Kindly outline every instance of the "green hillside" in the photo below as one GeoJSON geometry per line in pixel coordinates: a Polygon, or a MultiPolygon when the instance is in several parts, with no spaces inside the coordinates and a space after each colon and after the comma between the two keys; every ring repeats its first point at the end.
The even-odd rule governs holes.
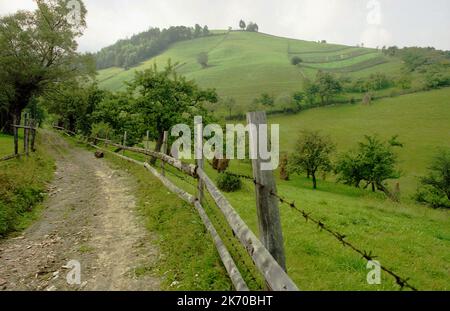
{"type": "Polygon", "coordinates": [[[379,50],[297,40],[278,37],[265,34],[249,32],[231,32],[177,43],[160,55],[145,62],[134,68],[127,70],[120,68],[110,68],[99,71],[98,79],[102,88],[116,91],[124,88],[123,82],[133,78],[135,70],[142,70],[151,66],[156,63],[162,67],[169,59],[179,63],[178,72],[191,79],[195,79],[202,87],[216,88],[220,96],[229,96],[235,98],[241,107],[247,107],[258,96],[263,92],[267,92],[276,98],[285,95],[301,90],[303,77],[313,78],[319,69],[357,77],[364,77],[376,72],[382,72],[396,75],[400,73],[401,63],[400,59],[393,57],[387,57],[379,50]],[[209,58],[209,67],[203,69],[197,62],[197,55],[201,52],[208,52],[209,58]],[[301,66],[292,66],[290,60],[294,55],[302,58],[303,62],[301,66]]]}

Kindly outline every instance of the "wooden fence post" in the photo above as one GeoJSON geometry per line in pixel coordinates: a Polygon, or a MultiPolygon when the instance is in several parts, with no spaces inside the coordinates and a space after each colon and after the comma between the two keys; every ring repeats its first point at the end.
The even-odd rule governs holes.
{"type": "Polygon", "coordinates": [[[32,135],[31,136],[31,151],[34,152],[36,151],[35,147],[35,143],[37,131],[36,129],[37,123],[35,119],[32,119],[30,123],[30,125],[33,129],[31,131],[32,135]]]}
{"type": "Polygon", "coordinates": [[[18,133],[17,120],[18,122],[16,115],[14,115],[13,118],[13,124],[14,142],[14,154],[17,155],[19,154],[19,146],[18,133]]]}
{"type": "Polygon", "coordinates": [[[267,125],[266,112],[249,112],[247,116],[248,123],[255,125],[256,133],[250,129],[250,148],[253,148],[251,154],[255,154],[255,159],[252,160],[253,175],[255,179],[255,187],[260,239],[264,245],[281,267],[286,271],[286,267],[284,247],[283,237],[278,203],[278,199],[270,193],[277,193],[276,184],[273,171],[261,170],[261,163],[265,162],[260,157],[260,152],[258,152],[260,129],[260,125],[267,125]]]}
{"type": "Polygon", "coordinates": [[[29,124],[28,114],[26,112],[24,115],[24,152],[27,157],[29,156],[29,149],[28,145],[29,141],[29,129],[27,128],[29,124]]]}
{"type": "MultiPolygon", "coordinates": [[[[162,152],[163,154],[167,154],[168,146],[168,131],[164,131],[163,140],[162,148],[162,152]]],[[[165,176],[165,165],[164,161],[161,161],[161,164],[162,176],[165,176]]],[[[148,151],[148,147],[147,149],[146,151],[148,151]]],[[[148,135],[148,130],[147,133],[148,135]]],[[[147,145],[148,146],[148,142],[147,145]]]]}
{"type": "MultiPolygon", "coordinates": [[[[203,125],[201,117],[195,117],[194,122],[195,130],[194,128],[195,149],[195,153],[196,163],[198,167],[203,170],[204,168],[203,142],[203,125]]],[[[200,179],[198,179],[197,199],[202,205],[204,198],[204,182],[200,179]]]]}
{"type": "MultiPolygon", "coordinates": [[[[127,136],[127,131],[124,132],[123,141],[123,146],[126,146],[127,136]]],[[[122,152],[123,155],[125,155],[125,149],[123,149],[122,152]]]]}

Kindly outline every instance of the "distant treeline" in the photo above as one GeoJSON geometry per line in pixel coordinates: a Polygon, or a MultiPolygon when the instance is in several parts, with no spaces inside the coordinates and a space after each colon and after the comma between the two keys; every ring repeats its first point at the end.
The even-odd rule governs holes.
{"type": "Polygon", "coordinates": [[[95,55],[97,67],[97,69],[103,69],[115,66],[127,69],[138,64],[147,59],[156,56],[167,48],[171,44],[179,41],[188,40],[201,37],[209,36],[210,32],[208,26],[201,27],[197,23],[194,27],[178,26],[173,26],[167,29],[151,28],[147,31],[134,35],[131,38],[120,40],[113,45],[104,48],[95,55]]]}

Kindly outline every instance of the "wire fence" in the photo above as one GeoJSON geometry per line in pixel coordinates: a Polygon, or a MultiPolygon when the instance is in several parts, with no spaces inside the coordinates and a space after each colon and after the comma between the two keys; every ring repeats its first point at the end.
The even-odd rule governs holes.
{"type": "MultiPolygon", "coordinates": [[[[261,280],[255,274],[255,265],[249,265],[250,258],[242,245],[236,237],[234,231],[228,226],[223,225],[225,221],[219,218],[215,204],[209,197],[209,195],[205,195],[202,203],[205,205],[209,215],[214,220],[214,224],[220,228],[220,234],[233,249],[233,253],[237,258],[240,267],[245,269],[246,278],[254,284],[261,288],[261,280]]],[[[289,200],[272,191],[269,192],[271,196],[275,197],[281,204],[289,207],[293,210],[298,213],[300,217],[304,218],[307,223],[311,223],[317,225],[318,229],[327,233],[336,239],[340,244],[356,253],[364,259],[368,261],[373,261],[378,258],[370,251],[363,250],[347,240],[347,236],[341,233],[327,225],[323,221],[316,218],[309,212],[298,207],[294,200],[289,200]]],[[[184,185],[190,187],[195,193],[198,189],[197,180],[193,177],[182,174],[179,170],[173,169],[169,166],[163,170],[173,178],[182,181],[184,185]]],[[[409,283],[409,279],[402,277],[391,269],[385,266],[380,264],[379,268],[393,278],[402,291],[405,288],[414,291],[418,291],[415,287],[409,283]]],[[[239,178],[245,179],[252,182],[260,187],[265,187],[265,185],[258,183],[254,177],[248,175],[225,171],[229,174],[239,178]]],[[[213,162],[207,160],[208,164],[214,168],[213,162]]],[[[98,139],[107,145],[106,140],[98,139]]],[[[86,139],[89,140],[89,137],[82,136],[86,139]]],[[[159,166],[154,164],[155,169],[159,166]]],[[[94,140],[99,138],[90,138],[94,140]]]]}

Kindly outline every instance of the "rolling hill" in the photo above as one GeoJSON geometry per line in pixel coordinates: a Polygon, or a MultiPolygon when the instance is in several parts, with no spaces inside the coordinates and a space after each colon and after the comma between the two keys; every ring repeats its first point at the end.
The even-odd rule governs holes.
{"type": "Polygon", "coordinates": [[[401,59],[394,57],[386,57],[380,50],[290,39],[259,33],[234,31],[227,33],[222,33],[216,31],[215,35],[176,43],[163,53],[142,63],[138,66],[127,70],[114,67],[99,71],[98,80],[101,87],[114,91],[124,89],[123,82],[131,80],[134,75],[134,71],[148,68],[155,63],[163,67],[169,59],[179,63],[178,72],[191,79],[195,79],[202,87],[216,88],[220,96],[233,97],[244,110],[257,97],[263,92],[267,92],[277,98],[301,90],[303,77],[314,77],[319,69],[347,75],[354,77],[364,77],[376,72],[380,72],[398,75],[402,66],[401,59]],[[197,62],[197,55],[202,52],[207,52],[209,56],[209,66],[204,69],[197,62]],[[289,62],[293,56],[299,56],[303,61],[301,66],[294,66],[289,62]]]}

